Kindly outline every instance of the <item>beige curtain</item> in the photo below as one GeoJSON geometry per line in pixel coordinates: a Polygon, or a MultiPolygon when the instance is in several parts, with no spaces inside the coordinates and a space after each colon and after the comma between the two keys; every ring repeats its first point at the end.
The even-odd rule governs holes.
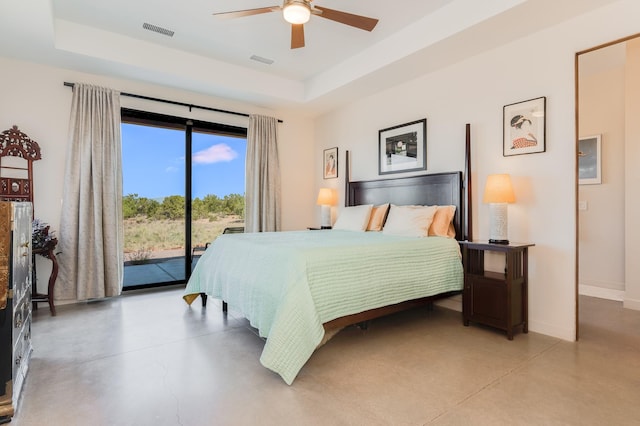
{"type": "Polygon", "coordinates": [[[247,139],[245,213],[245,232],[264,232],[277,231],[281,230],[280,215],[280,173],[277,142],[277,120],[271,117],[251,115],[249,119],[248,135],[247,139]]]}
{"type": "Polygon", "coordinates": [[[123,271],[122,173],[121,164],[120,93],[104,88],[82,84],[74,84],[66,163],[60,233],[60,282],[55,286],[56,298],[83,300],[120,295],[122,289],[123,271]]]}

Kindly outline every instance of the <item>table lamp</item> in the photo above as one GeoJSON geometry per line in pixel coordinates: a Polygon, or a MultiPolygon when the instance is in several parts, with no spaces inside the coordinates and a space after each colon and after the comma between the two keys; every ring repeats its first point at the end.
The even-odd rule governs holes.
{"type": "Polygon", "coordinates": [[[320,188],[317,200],[317,205],[321,205],[321,229],[331,229],[331,206],[336,204],[336,198],[335,190],[328,188],[320,188]]]}
{"type": "Polygon", "coordinates": [[[490,210],[490,235],[489,242],[497,244],[510,244],[507,236],[508,220],[508,204],[516,201],[509,174],[495,174],[488,176],[484,193],[483,202],[489,204],[490,210]]]}

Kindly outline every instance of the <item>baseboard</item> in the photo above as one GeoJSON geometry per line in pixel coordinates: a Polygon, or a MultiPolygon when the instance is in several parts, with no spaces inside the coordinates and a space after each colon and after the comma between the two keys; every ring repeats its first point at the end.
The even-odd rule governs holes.
{"type": "Polygon", "coordinates": [[[532,321],[530,316],[529,318],[529,331],[553,337],[572,342],[576,340],[576,331],[574,327],[568,329],[564,329],[544,322],[532,321]]]}
{"type": "Polygon", "coordinates": [[[594,297],[611,300],[618,301],[625,301],[625,291],[595,286],[591,285],[581,284],[579,286],[579,294],[582,295],[594,297]]]}
{"type": "Polygon", "coordinates": [[[640,310],[640,300],[625,298],[623,302],[623,307],[629,309],[636,310],[640,310]]]}

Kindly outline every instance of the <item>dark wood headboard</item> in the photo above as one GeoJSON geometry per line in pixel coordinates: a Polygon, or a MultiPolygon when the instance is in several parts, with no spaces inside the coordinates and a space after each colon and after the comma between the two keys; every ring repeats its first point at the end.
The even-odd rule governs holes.
{"type": "Polygon", "coordinates": [[[347,197],[347,206],[370,204],[377,205],[387,203],[398,205],[456,205],[456,211],[453,222],[456,230],[456,238],[461,241],[463,233],[462,219],[464,215],[462,172],[447,172],[414,176],[402,178],[350,182],[347,197]]]}
{"type": "Polygon", "coordinates": [[[453,221],[457,240],[467,240],[471,234],[471,210],[470,135],[470,125],[466,124],[465,168],[464,179],[461,171],[420,175],[391,179],[383,179],[367,181],[350,181],[350,152],[346,152],[345,206],[351,206],[369,204],[377,205],[387,203],[399,205],[456,205],[456,213],[453,221]]]}

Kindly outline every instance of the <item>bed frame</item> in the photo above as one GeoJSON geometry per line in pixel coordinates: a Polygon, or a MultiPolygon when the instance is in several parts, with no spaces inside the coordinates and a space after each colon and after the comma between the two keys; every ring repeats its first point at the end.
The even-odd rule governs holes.
{"type": "MultiPolygon", "coordinates": [[[[467,240],[472,233],[471,224],[471,212],[470,133],[470,124],[466,124],[465,141],[465,172],[452,172],[421,175],[401,178],[350,182],[350,152],[346,152],[346,163],[345,206],[352,206],[364,204],[370,204],[377,205],[387,203],[399,205],[456,205],[456,212],[453,221],[458,241],[467,240]]],[[[462,293],[460,290],[408,301],[338,318],[324,324],[325,331],[357,324],[366,329],[367,321],[389,314],[417,307],[431,304],[436,300],[462,293]]]]}

